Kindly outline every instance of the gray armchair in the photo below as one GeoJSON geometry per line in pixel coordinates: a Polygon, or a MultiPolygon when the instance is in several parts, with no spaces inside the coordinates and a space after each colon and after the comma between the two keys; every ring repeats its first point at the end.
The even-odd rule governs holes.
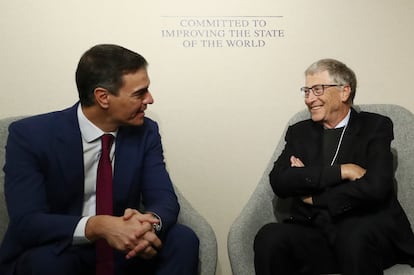
{"type": "MultiPolygon", "coordinates": [[[[200,240],[200,254],[199,258],[200,262],[199,269],[199,275],[214,275],[216,271],[217,257],[217,243],[215,234],[208,222],[198,213],[184,197],[175,186],[176,192],[181,206],[181,210],[178,219],[179,223],[187,225],[195,231],[200,240]]],[[[8,223],[8,217],[5,204],[4,191],[4,173],[2,169],[5,161],[5,148],[8,132],[8,125],[13,121],[18,119],[20,117],[13,117],[9,118],[0,119],[0,196],[0,241],[2,240],[8,223]]]]}
{"type": "MultiPolygon", "coordinates": [[[[234,275],[250,275],[255,274],[254,267],[254,262],[253,243],[255,235],[262,226],[270,222],[274,222],[282,218],[286,210],[286,205],[275,197],[270,185],[268,176],[273,166],[274,162],[280,154],[285,144],[284,138],[287,127],[286,127],[267,167],[257,186],[244,208],[231,226],[228,236],[228,250],[232,271],[234,275]]],[[[394,139],[391,145],[395,158],[396,179],[398,196],[399,200],[407,215],[412,225],[414,225],[414,139],[414,115],[409,111],[401,106],[373,104],[374,105],[361,105],[355,109],[383,114],[391,118],[394,124],[394,139]]],[[[414,269],[407,265],[397,265],[385,271],[385,274],[399,275],[410,274],[414,274],[414,269]]],[[[297,122],[309,118],[309,114],[306,109],[294,115],[289,121],[287,125],[291,125],[297,122]]]]}

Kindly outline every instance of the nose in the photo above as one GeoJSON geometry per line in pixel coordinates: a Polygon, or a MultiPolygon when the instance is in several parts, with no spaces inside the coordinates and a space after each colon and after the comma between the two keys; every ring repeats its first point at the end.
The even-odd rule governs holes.
{"type": "Polygon", "coordinates": [[[144,104],[153,104],[154,102],[154,100],[152,96],[151,92],[148,91],[145,96],[144,100],[143,101],[144,104]]]}
{"type": "Polygon", "coordinates": [[[314,95],[313,91],[310,91],[308,95],[308,97],[305,97],[305,101],[306,103],[310,103],[316,100],[317,98],[318,97],[314,95]]]}

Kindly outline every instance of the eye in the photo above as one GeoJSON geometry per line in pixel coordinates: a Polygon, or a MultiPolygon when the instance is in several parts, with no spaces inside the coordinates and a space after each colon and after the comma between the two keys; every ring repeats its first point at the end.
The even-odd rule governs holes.
{"type": "Polygon", "coordinates": [[[136,98],[140,98],[144,97],[147,92],[148,94],[148,88],[145,88],[138,90],[133,93],[132,96],[136,98]]]}
{"type": "Polygon", "coordinates": [[[315,85],[312,89],[316,92],[321,92],[323,88],[321,87],[323,86],[318,85],[316,87],[315,85]]]}

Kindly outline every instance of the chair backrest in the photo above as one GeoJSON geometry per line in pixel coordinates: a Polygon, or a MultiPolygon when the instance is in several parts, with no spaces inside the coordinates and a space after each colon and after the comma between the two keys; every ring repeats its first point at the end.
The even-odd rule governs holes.
{"type": "Polygon", "coordinates": [[[11,117],[9,118],[0,119],[0,242],[2,239],[8,224],[8,217],[6,209],[4,194],[4,174],[3,169],[5,161],[5,147],[7,139],[8,133],[8,125],[12,122],[22,117],[11,117]]]}
{"type": "MultiPolygon", "coordinates": [[[[391,104],[369,104],[353,106],[358,111],[363,111],[381,114],[389,117],[393,121],[394,129],[394,139],[391,144],[391,149],[394,155],[394,164],[396,183],[396,187],[398,198],[408,217],[411,223],[414,224],[414,149],[414,114],[403,107],[391,104]]],[[[304,110],[299,112],[290,119],[288,124],[291,125],[299,121],[310,118],[308,110],[304,110]]]]}

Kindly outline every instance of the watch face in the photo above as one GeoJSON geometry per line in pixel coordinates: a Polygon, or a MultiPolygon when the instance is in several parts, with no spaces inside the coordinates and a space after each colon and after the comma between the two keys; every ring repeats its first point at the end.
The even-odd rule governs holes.
{"type": "Polygon", "coordinates": [[[156,232],[159,232],[161,229],[161,225],[156,223],[155,224],[154,222],[153,227],[156,232]]]}
{"type": "Polygon", "coordinates": [[[157,219],[158,221],[157,223],[153,223],[152,225],[154,230],[155,230],[156,233],[160,232],[162,228],[162,221],[160,217],[156,214],[155,213],[151,213],[153,217],[157,219]]]}

